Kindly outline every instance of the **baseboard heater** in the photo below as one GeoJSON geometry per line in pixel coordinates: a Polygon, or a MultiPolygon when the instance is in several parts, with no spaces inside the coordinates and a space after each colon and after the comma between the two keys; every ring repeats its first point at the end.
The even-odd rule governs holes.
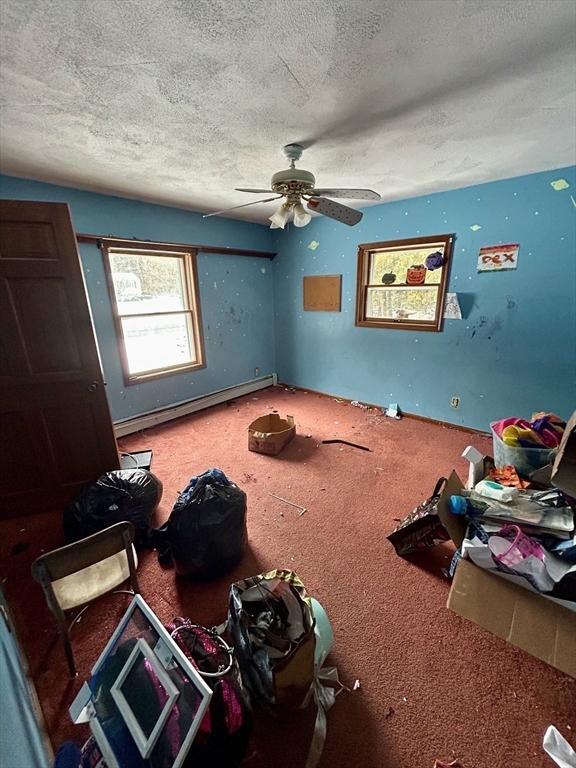
{"type": "Polygon", "coordinates": [[[267,376],[252,380],[186,401],[175,404],[167,408],[162,408],[134,417],[114,422],[114,431],[117,438],[125,436],[189,414],[268,387],[277,385],[277,373],[267,376]]]}

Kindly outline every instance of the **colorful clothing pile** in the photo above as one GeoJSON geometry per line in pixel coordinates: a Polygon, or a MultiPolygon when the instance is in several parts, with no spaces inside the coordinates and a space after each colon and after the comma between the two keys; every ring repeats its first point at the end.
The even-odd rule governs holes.
{"type": "Polygon", "coordinates": [[[502,440],[505,444],[511,447],[534,448],[556,448],[560,443],[566,424],[560,417],[552,413],[539,412],[532,415],[532,421],[524,419],[512,417],[500,420],[491,425],[494,431],[502,440]]]}

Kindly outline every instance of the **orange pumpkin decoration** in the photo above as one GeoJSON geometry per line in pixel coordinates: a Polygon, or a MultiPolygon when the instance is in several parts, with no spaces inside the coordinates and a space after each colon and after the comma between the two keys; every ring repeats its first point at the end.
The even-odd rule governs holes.
{"type": "Polygon", "coordinates": [[[424,264],[418,265],[413,265],[409,267],[407,271],[406,282],[409,285],[419,285],[424,284],[427,270],[424,264]]]}

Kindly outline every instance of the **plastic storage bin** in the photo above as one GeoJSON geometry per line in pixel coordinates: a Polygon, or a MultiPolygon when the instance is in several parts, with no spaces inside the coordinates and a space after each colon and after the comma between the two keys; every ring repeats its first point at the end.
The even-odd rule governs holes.
{"type": "Polygon", "coordinates": [[[558,449],[542,448],[534,448],[512,447],[505,444],[502,440],[495,432],[491,425],[493,440],[493,449],[495,465],[498,467],[509,465],[513,465],[520,474],[527,477],[534,471],[553,462],[558,449]]]}

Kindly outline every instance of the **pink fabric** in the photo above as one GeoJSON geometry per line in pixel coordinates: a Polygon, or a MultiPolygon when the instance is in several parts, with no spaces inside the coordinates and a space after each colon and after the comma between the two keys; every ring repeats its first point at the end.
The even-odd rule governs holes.
{"type": "Polygon", "coordinates": [[[543,447],[554,448],[559,445],[563,430],[561,420],[553,414],[536,414],[539,418],[529,421],[525,419],[510,417],[492,423],[492,429],[504,442],[512,446],[516,445],[526,447],[543,447]],[[556,425],[550,423],[552,419],[556,420],[556,425]]]}
{"type": "MultiPolygon", "coordinates": [[[[244,715],[239,693],[228,675],[216,679],[216,685],[220,685],[222,697],[225,707],[225,716],[226,728],[229,734],[236,733],[242,726],[244,722],[244,715]]],[[[222,649],[216,640],[212,638],[208,632],[200,630],[197,637],[204,650],[212,654],[221,653],[222,649]]],[[[173,637],[181,649],[198,670],[197,664],[179,633],[173,637]]],[[[212,733],[212,721],[209,707],[199,729],[207,734],[212,733]]],[[[171,632],[179,626],[186,624],[186,620],[177,617],[167,629],[171,632]]]]}

